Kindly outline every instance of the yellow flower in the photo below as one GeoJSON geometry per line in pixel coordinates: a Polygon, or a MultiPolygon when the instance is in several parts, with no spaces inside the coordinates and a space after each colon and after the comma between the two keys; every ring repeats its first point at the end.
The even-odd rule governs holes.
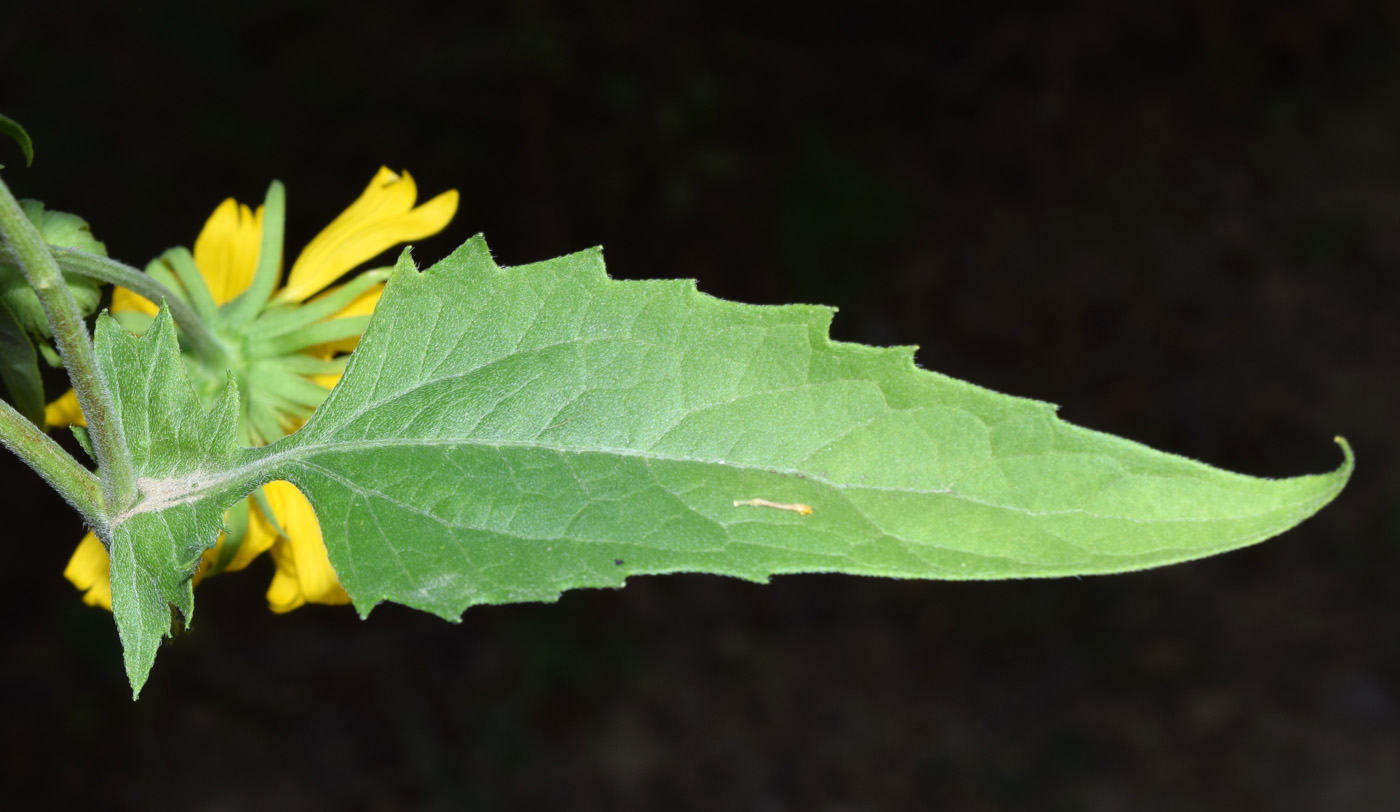
{"type": "MultiPolygon", "coordinates": [[[[226,355],[215,362],[184,354],[196,390],[209,404],[221,389],[228,370],[233,372],[241,393],[240,430],[243,440],[255,446],[270,443],[299,428],[338,380],[348,352],[353,349],[383,289],[384,271],[369,271],[341,285],[329,287],[349,271],[396,245],[439,233],[455,215],[459,194],[453,189],[415,207],[417,189],[412,177],[382,167],[361,196],[304,248],[287,275],[284,286],[250,308],[239,297],[254,295],[266,217],[280,218],[280,206],[269,215],[264,206],[254,210],[230,198],[218,206],[195,241],[193,252],[173,248],[146,269],[196,308],[223,343],[226,355]]],[[[264,552],[269,552],[277,569],[266,596],[273,612],[286,612],[308,603],[341,604],[350,602],[330,565],[317,518],[308,500],[290,482],[271,482],[229,511],[217,545],[206,552],[194,579],[242,569],[264,552]]],[[[90,604],[111,609],[109,559],[100,541],[91,531],[81,540],[64,573],[90,604]]],[[[131,291],[117,287],[109,311],[131,330],[142,331],[158,310],[154,304],[131,291]]],[[[45,416],[51,427],[85,423],[72,390],[48,405],[45,416]]]]}

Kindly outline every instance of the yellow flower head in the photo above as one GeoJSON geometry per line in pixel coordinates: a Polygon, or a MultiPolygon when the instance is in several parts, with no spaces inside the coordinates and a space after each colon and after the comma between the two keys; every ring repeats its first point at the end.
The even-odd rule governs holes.
{"type": "MultiPolygon", "coordinates": [[[[453,189],[416,206],[417,190],[411,175],[381,168],[360,197],[304,248],[281,286],[282,189],[275,182],[264,205],[255,210],[230,198],[216,208],[194,243],[194,250],[172,249],[147,266],[147,272],[189,303],[222,342],[222,356],[208,359],[186,351],[183,356],[196,390],[210,406],[231,371],[240,387],[240,438],[252,445],[268,444],[299,428],[335,385],[380,296],[388,269],[373,269],[332,286],[349,271],[397,245],[441,232],[457,211],[458,193],[453,189]]],[[[307,603],[341,604],[350,602],[329,563],[316,515],[305,497],[290,483],[273,481],[230,510],[217,545],[206,553],[195,578],[243,568],[269,550],[277,569],[267,595],[271,610],[284,613],[307,603]]],[[[85,535],[64,572],[90,605],[111,607],[109,564],[105,549],[93,533],[85,535]]],[[[156,305],[127,289],[116,288],[110,312],[129,329],[142,333],[157,313],[156,305]]],[[[51,427],[84,423],[72,391],[50,404],[45,415],[51,427]]]]}

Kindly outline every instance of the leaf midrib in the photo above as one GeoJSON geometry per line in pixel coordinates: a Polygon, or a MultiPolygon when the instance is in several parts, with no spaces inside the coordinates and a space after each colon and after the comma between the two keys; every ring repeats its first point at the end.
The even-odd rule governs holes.
{"type": "MultiPolygon", "coordinates": [[[[305,463],[323,454],[418,447],[444,447],[527,448],[563,454],[605,454],[660,462],[693,463],[723,466],[731,469],[797,477],[834,490],[946,496],[964,502],[1033,517],[1076,515],[1157,525],[1233,521],[1257,518],[1296,508],[1298,503],[1287,502],[1265,510],[1228,516],[1167,518],[1147,522],[1127,516],[1091,512],[1081,508],[1048,511],[1031,509],[976,498],[960,492],[952,485],[936,488],[905,487],[836,481],[805,470],[704,457],[658,453],[644,449],[548,443],[535,440],[459,438],[402,438],[346,440],[293,446],[279,450],[277,445],[245,450],[253,459],[240,465],[217,472],[198,471],[181,477],[145,478],[139,482],[160,483],[162,491],[180,493],[177,497],[143,501],[113,520],[113,527],[135,516],[193,503],[243,482],[275,480],[286,466],[305,463]],[[187,486],[190,481],[200,481],[197,487],[187,486]]],[[[1324,502],[1335,494],[1333,488],[1308,503],[1324,502]]]]}

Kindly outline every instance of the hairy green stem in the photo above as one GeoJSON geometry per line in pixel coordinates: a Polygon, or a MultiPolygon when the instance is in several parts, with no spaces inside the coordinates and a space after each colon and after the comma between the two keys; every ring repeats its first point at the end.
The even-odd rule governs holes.
{"type": "Polygon", "coordinates": [[[80,464],[51,438],[4,401],[0,401],[0,443],[20,457],[76,509],[91,527],[100,527],[104,522],[102,482],[80,464]]]}
{"type": "Polygon", "coordinates": [[[55,248],[51,250],[61,270],[95,279],[128,289],[157,305],[164,301],[173,319],[194,352],[203,359],[212,362],[226,361],[227,351],[224,344],[184,299],[151,276],[133,267],[112,259],[69,248],[55,248]]]}
{"type": "MultiPolygon", "coordinates": [[[[129,508],[136,502],[138,494],[133,467],[111,391],[101,372],[86,325],[54,259],[35,227],[25,215],[4,181],[0,179],[0,232],[17,258],[46,315],[85,417],[101,476],[105,515],[111,515],[129,508]]],[[[22,456],[30,449],[20,448],[15,451],[22,456]]]]}

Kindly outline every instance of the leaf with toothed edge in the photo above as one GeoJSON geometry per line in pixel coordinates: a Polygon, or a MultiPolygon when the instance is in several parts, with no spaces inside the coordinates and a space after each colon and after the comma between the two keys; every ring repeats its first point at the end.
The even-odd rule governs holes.
{"type": "Polygon", "coordinates": [[[109,528],[97,528],[110,556],[113,613],[123,645],[127,674],[137,693],[151,667],[161,638],[170,634],[175,611],[188,623],[193,614],[192,576],[204,549],[214,544],[226,508],[243,495],[241,483],[226,481],[195,500],[179,501],[183,488],[201,486],[204,471],[214,480],[224,475],[246,451],[235,444],[239,400],[233,381],[208,415],[188,382],[169,313],[164,311],[141,338],[134,337],[105,315],[98,319],[95,341],[98,359],[114,392],[119,417],[138,477],[142,499],[128,515],[118,516],[109,528]],[[176,502],[162,509],[155,506],[162,501],[176,502]]]}
{"type": "Polygon", "coordinates": [[[140,471],[151,494],[118,526],[150,573],[124,599],[134,602],[144,583],[184,611],[170,578],[188,577],[201,549],[212,544],[222,511],[263,481],[289,479],[307,495],[318,515],[332,565],[362,615],[384,599],[455,619],[470,605],[553,600],[566,588],[619,586],[631,575],[705,571],[759,581],[781,573],[834,572],[907,578],[986,579],[1122,572],[1184,561],[1252,544],[1293,527],[1335,497],[1350,474],[1351,456],[1333,473],[1272,481],[1235,474],[1060,421],[1049,404],[1003,395],[915,367],[912,348],[875,348],[830,340],[831,309],[813,305],[749,306],[699,294],[692,281],[610,281],[597,249],[527,266],[499,268],[478,236],[426,272],[418,272],[405,251],[341,382],[300,431],[265,449],[236,449],[227,400],[204,416],[178,367],[174,336],[168,327],[117,341],[133,356],[108,365],[109,380],[139,374],[142,352],[172,370],[152,382],[181,392],[162,403],[150,390],[118,395],[129,436],[151,409],[168,408],[184,416],[149,436],[152,462],[173,459],[165,476],[140,471]],[[157,556],[133,540],[148,533],[160,537],[157,556]]]}

